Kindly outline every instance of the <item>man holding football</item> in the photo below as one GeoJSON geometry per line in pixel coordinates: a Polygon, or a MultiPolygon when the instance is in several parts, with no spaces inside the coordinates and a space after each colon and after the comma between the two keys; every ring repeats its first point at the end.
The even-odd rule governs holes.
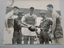
{"type": "Polygon", "coordinates": [[[33,29],[35,28],[36,20],[37,19],[37,16],[34,14],[34,7],[30,7],[30,9],[29,9],[29,13],[23,16],[22,21],[23,24],[25,24],[28,28],[25,29],[26,32],[25,32],[25,35],[24,35],[24,44],[28,44],[28,41],[30,39],[30,44],[33,44],[34,42],[35,35],[36,33],[33,31],[28,30],[28,28],[30,29],[31,27],[33,29]],[[27,31],[26,30],[27,30],[27,31]]]}

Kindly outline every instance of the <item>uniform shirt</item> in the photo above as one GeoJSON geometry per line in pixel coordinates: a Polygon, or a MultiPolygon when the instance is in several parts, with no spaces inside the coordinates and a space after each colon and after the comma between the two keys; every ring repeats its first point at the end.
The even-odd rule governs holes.
{"type": "Polygon", "coordinates": [[[21,29],[21,27],[19,23],[19,19],[17,18],[15,18],[14,21],[14,31],[15,31],[19,32],[21,29]]]}
{"type": "Polygon", "coordinates": [[[48,31],[50,27],[50,24],[51,26],[53,22],[51,21],[53,20],[47,19],[44,20],[43,19],[41,25],[40,23],[40,28],[48,31]]]}
{"type": "Polygon", "coordinates": [[[31,14],[25,14],[27,15],[23,16],[22,21],[23,24],[24,22],[29,25],[35,25],[36,23],[37,16],[35,14],[29,15],[31,14]]]}

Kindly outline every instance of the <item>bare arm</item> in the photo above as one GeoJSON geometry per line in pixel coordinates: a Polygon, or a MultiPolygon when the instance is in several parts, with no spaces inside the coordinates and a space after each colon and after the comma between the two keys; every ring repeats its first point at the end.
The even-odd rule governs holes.
{"type": "Polygon", "coordinates": [[[54,33],[56,26],[56,19],[61,16],[56,12],[55,12],[52,17],[53,17],[53,22],[52,29],[52,33],[54,33]]]}
{"type": "Polygon", "coordinates": [[[19,21],[18,20],[18,25],[22,26],[20,27],[24,27],[27,26],[23,24],[22,21],[23,20],[19,21]]]}
{"type": "Polygon", "coordinates": [[[7,13],[5,17],[5,27],[8,28],[8,19],[13,15],[13,11],[12,11],[8,13],[7,13]]]}
{"type": "Polygon", "coordinates": [[[52,33],[54,33],[56,26],[56,18],[54,18],[52,26],[52,33]]]}
{"type": "Polygon", "coordinates": [[[26,18],[27,15],[25,15],[24,17],[23,15],[21,22],[22,20],[22,24],[24,24],[26,26],[30,25],[25,22],[26,18]]]}

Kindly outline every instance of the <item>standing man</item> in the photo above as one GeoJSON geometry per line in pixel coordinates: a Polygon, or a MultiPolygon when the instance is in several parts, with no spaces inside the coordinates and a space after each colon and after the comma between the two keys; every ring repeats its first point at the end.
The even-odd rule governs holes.
{"type": "Polygon", "coordinates": [[[6,14],[5,19],[5,27],[8,28],[8,19],[13,17],[13,16],[18,14],[19,10],[20,9],[16,6],[14,6],[12,10],[6,14]]]}
{"type": "Polygon", "coordinates": [[[45,44],[43,43],[48,44],[49,44],[49,38],[50,40],[49,35],[49,33],[48,35],[49,31],[49,30],[52,24],[52,20],[51,20],[47,18],[46,17],[46,13],[43,11],[41,11],[40,14],[43,19],[42,20],[39,27],[40,27],[41,30],[40,35],[40,44],[45,44]]]}
{"type": "MultiPolygon", "coordinates": [[[[29,27],[31,27],[29,26],[35,27],[37,17],[34,13],[34,7],[30,7],[29,12],[29,13],[24,16],[23,15],[22,22],[22,23],[29,27]]],[[[30,44],[33,44],[34,42],[35,35],[36,33],[28,30],[28,28],[25,28],[25,29],[24,33],[25,31],[24,36],[24,44],[28,44],[28,41],[30,37],[30,44]]]]}
{"type": "Polygon", "coordinates": [[[52,4],[48,4],[47,7],[48,11],[52,14],[53,23],[52,28],[52,32],[54,36],[53,35],[54,39],[54,43],[57,44],[63,44],[63,33],[61,23],[61,17],[54,9],[53,5],[52,4]]]}
{"type": "Polygon", "coordinates": [[[23,25],[21,21],[22,15],[23,17],[23,12],[19,12],[17,16],[18,16],[18,17],[14,19],[14,31],[13,35],[12,44],[16,44],[14,43],[21,44],[22,42],[22,34],[21,29],[23,25]]]}
{"type": "Polygon", "coordinates": [[[19,11],[19,8],[17,6],[15,6],[12,8],[12,11],[9,12],[6,14],[6,16],[5,16],[5,32],[4,32],[6,34],[4,37],[5,38],[4,40],[6,43],[12,44],[13,32],[14,32],[14,27],[13,26],[14,26],[14,15],[16,19],[16,18],[19,11]],[[7,39],[6,37],[7,37],[7,34],[9,38],[7,39]],[[9,40],[8,40],[9,39],[9,40]]]}

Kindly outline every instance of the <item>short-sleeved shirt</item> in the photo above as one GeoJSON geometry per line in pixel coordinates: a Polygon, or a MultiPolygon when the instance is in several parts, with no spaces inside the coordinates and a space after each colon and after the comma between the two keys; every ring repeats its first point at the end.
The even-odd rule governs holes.
{"type": "Polygon", "coordinates": [[[49,30],[51,24],[52,25],[53,24],[52,20],[48,19],[42,20],[42,23],[40,24],[40,28],[45,30],[49,30]]]}
{"type": "Polygon", "coordinates": [[[22,22],[24,22],[30,25],[35,25],[37,16],[35,14],[31,15],[30,14],[26,14],[24,17],[23,15],[22,22]]]}

